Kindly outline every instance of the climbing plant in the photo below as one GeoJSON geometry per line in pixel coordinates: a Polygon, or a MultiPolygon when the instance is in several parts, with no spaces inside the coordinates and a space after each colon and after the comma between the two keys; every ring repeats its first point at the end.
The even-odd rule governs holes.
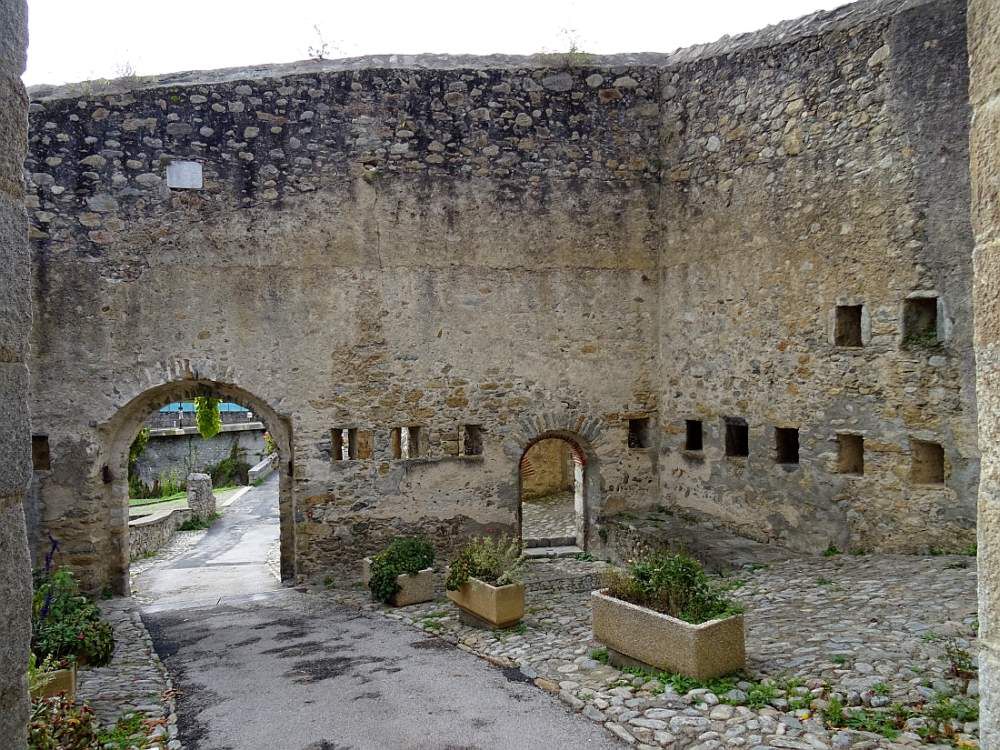
{"type": "Polygon", "coordinates": [[[201,436],[206,439],[211,438],[218,434],[222,428],[221,416],[219,410],[220,399],[208,396],[203,397],[196,397],[194,401],[197,427],[201,436]]]}

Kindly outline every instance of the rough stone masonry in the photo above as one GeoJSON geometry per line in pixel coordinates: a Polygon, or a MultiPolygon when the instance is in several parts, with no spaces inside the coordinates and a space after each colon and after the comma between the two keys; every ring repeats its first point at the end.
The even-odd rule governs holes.
{"type": "Polygon", "coordinates": [[[388,57],[185,74],[32,91],[28,171],[33,262],[32,401],[36,464],[32,491],[43,538],[50,532],[89,587],[127,589],[126,450],[151,408],[207,392],[246,405],[263,421],[279,446],[283,576],[307,576],[357,560],[400,533],[429,532],[443,552],[470,533],[518,530],[521,456],[539,438],[567,438],[583,463],[583,538],[589,550],[603,552],[605,521],[617,513],[659,506],[801,551],[958,549],[974,541],[978,461],[972,344],[966,19],[964,0],[871,0],[731,39],[666,55],[594,57],[577,53],[523,58],[388,57]]]}
{"type": "Polygon", "coordinates": [[[1000,6],[991,0],[971,0],[969,8],[970,95],[974,111],[971,144],[971,164],[973,189],[972,212],[976,232],[974,300],[975,304],[975,343],[977,367],[977,393],[979,401],[979,437],[983,463],[979,494],[979,595],[981,711],[980,716],[981,747],[988,749],[1000,747],[1000,568],[1000,544],[996,541],[1000,522],[1000,355],[1000,6]]]}
{"type": "Polygon", "coordinates": [[[31,628],[30,621],[31,579],[23,503],[31,473],[27,359],[31,312],[29,258],[22,168],[27,136],[27,97],[20,77],[26,65],[27,29],[26,6],[23,0],[0,0],[0,300],[0,409],[0,589],[0,748],[25,748],[27,739],[28,703],[26,675],[31,628]]]}

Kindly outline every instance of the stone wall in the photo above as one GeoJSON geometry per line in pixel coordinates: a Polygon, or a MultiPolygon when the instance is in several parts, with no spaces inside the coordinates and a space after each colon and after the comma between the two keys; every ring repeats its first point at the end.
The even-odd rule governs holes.
{"type": "Polygon", "coordinates": [[[360,60],[168,76],[97,90],[85,87],[36,90],[31,108],[30,177],[36,311],[32,371],[37,430],[47,434],[53,463],[39,479],[42,525],[64,539],[63,552],[96,585],[126,581],[124,460],[127,446],[152,408],[208,391],[254,410],[280,445],[283,571],[306,575],[356,560],[401,533],[430,532],[446,550],[471,533],[516,530],[520,457],[540,437],[568,437],[584,458],[585,535],[589,544],[606,516],[663,504],[708,517],[751,536],[814,552],[829,545],[894,551],[971,542],[977,467],[971,345],[964,5],[958,0],[885,0],[857,5],[669,56],[360,60]],[[832,440],[839,431],[865,439],[863,476],[838,475],[832,440]],[[750,456],[721,457],[722,418],[746,419],[750,456]],[[836,346],[831,326],[837,304],[856,307],[859,347],[836,346]],[[798,464],[774,462],[772,428],[798,428],[798,464]],[[937,315],[932,332],[901,341],[904,303],[913,327],[937,315]],[[703,420],[703,448],[685,451],[686,420],[703,420]],[[942,484],[935,484],[935,442],[943,448],[942,484]],[[80,418],[71,423],[56,418],[67,403],[80,418]],[[910,478],[913,450],[927,473],[910,478]],[[477,435],[483,451],[466,451],[469,434],[477,435]],[[415,450],[402,454],[401,428],[415,450]]]}
{"type": "Polygon", "coordinates": [[[169,541],[172,536],[183,523],[193,515],[191,510],[187,508],[176,508],[168,511],[153,511],[148,515],[136,517],[130,520],[128,525],[129,557],[130,562],[152,554],[169,541]]]}
{"type": "Polygon", "coordinates": [[[142,88],[123,95],[54,96],[33,101],[31,173],[37,319],[34,332],[36,427],[47,432],[53,464],[42,485],[44,525],[66,540],[63,553],[97,585],[106,580],[123,589],[125,550],[122,494],[124,448],[150,409],[181,397],[173,388],[236,386],[241,393],[221,394],[255,411],[276,438],[283,433],[282,540],[294,533],[294,561],[301,575],[360,558],[401,533],[427,531],[448,547],[475,532],[516,529],[518,463],[525,445],[548,432],[568,431],[591,457],[590,523],[606,508],[654,501],[653,457],[627,449],[625,415],[656,406],[645,363],[653,342],[656,277],[657,70],[646,68],[556,70],[514,67],[498,69],[399,70],[365,69],[142,88]],[[331,429],[373,432],[373,453],[353,460],[335,460],[331,429]],[[163,178],[171,159],[196,160],[204,169],[204,190],[169,190],[163,178]],[[417,456],[394,456],[393,430],[418,425],[417,456]],[[483,453],[459,455],[464,425],[480,428],[483,453]],[[77,423],[57,420],[50,404],[79,404],[77,423]]]}
{"type": "Polygon", "coordinates": [[[179,434],[172,434],[164,430],[154,431],[136,464],[135,470],[142,481],[149,487],[163,475],[173,473],[180,482],[190,473],[207,471],[208,468],[229,457],[235,443],[243,460],[251,466],[255,465],[265,456],[263,427],[244,429],[245,425],[233,425],[209,439],[202,438],[196,429],[179,434]]]}
{"type": "Polygon", "coordinates": [[[693,515],[719,519],[746,536],[816,553],[832,544],[843,550],[954,551],[973,542],[978,467],[970,299],[972,242],[969,223],[967,67],[963,0],[897,4],[897,14],[856,22],[872,4],[853,6],[855,21],[829,24],[825,34],[795,36],[767,46],[744,45],[732,53],[673,65],[663,75],[664,175],[659,212],[664,229],[660,289],[661,485],[664,502],[693,515]],[[936,484],[911,475],[913,440],[943,445],[944,481],[936,484]],[[909,297],[927,298],[939,321],[926,341],[903,336],[904,305],[909,297]],[[726,417],[746,421],[749,456],[726,455],[726,417]],[[863,441],[863,466],[840,466],[838,433],[863,441]],[[688,420],[702,422],[703,449],[685,450],[688,420]],[[843,306],[842,334],[837,338],[837,306],[843,306]]]}
{"type": "Polygon", "coordinates": [[[971,0],[969,7],[970,96],[974,111],[971,142],[971,158],[973,193],[972,210],[976,235],[974,300],[976,323],[975,333],[980,446],[982,453],[982,473],[979,491],[979,615],[980,737],[981,747],[990,750],[1000,747],[1000,577],[1000,545],[997,540],[1000,529],[1000,362],[1000,7],[992,0],[971,0]]]}
{"type": "Polygon", "coordinates": [[[4,601],[0,611],[0,746],[12,748],[25,747],[28,716],[26,673],[30,635],[31,576],[22,503],[30,477],[30,427],[28,407],[28,340],[31,314],[29,258],[27,244],[27,221],[23,205],[24,191],[21,166],[25,151],[27,99],[20,77],[25,68],[27,39],[26,4],[21,0],[0,0],[0,298],[4,299],[0,312],[0,422],[4,426],[0,436],[0,600],[4,601]]]}
{"type": "Polygon", "coordinates": [[[570,444],[563,440],[556,439],[540,440],[529,448],[521,462],[521,494],[522,500],[542,497],[573,489],[574,483],[574,475],[572,454],[570,444]]]}

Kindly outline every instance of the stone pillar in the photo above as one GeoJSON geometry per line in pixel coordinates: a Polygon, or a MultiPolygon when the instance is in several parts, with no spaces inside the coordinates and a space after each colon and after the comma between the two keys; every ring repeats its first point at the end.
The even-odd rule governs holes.
{"type": "Polygon", "coordinates": [[[22,171],[26,148],[27,118],[27,99],[20,77],[25,67],[27,39],[25,0],[0,0],[0,301],[0,450],[0,630],[0,748],[25,748],[28,713],[26,674],[30,633],[31,574],[23,510],[24,497],[31,476],[27,357],[30,328],[30,275],[22,171]]]}
{"type": "Polygon", "coordinates": [[[970,0],[968,16],[970,62],[970,96],[973,112],[970,153],[972,184],[972,211],[976,242],[974,258],[974,298],[979,444],[982,457],[978,507],[978,547],[979,579],[981,746],[985,750],[1000,750],[1000,4],[995,0],[970,0]]]}
{"type": "Polygon", "coordinates": [[[207,521],[216,513],[215,497],[212,490],[212,481],[209,475],[201,473],[193,473],[188,475],[187,482],[187,492],[188,504],[195,518],[207,521]]]}

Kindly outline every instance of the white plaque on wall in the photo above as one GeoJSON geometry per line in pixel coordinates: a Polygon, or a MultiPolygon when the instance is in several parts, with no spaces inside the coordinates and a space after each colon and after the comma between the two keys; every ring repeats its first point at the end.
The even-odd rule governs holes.
{"type": "Polygon", "coordinates": [[[169,188],[192,189],[201,189],[203,185],[202,163],[191,161],[172,161],[167,166],[167,183],[169,188]]]}

